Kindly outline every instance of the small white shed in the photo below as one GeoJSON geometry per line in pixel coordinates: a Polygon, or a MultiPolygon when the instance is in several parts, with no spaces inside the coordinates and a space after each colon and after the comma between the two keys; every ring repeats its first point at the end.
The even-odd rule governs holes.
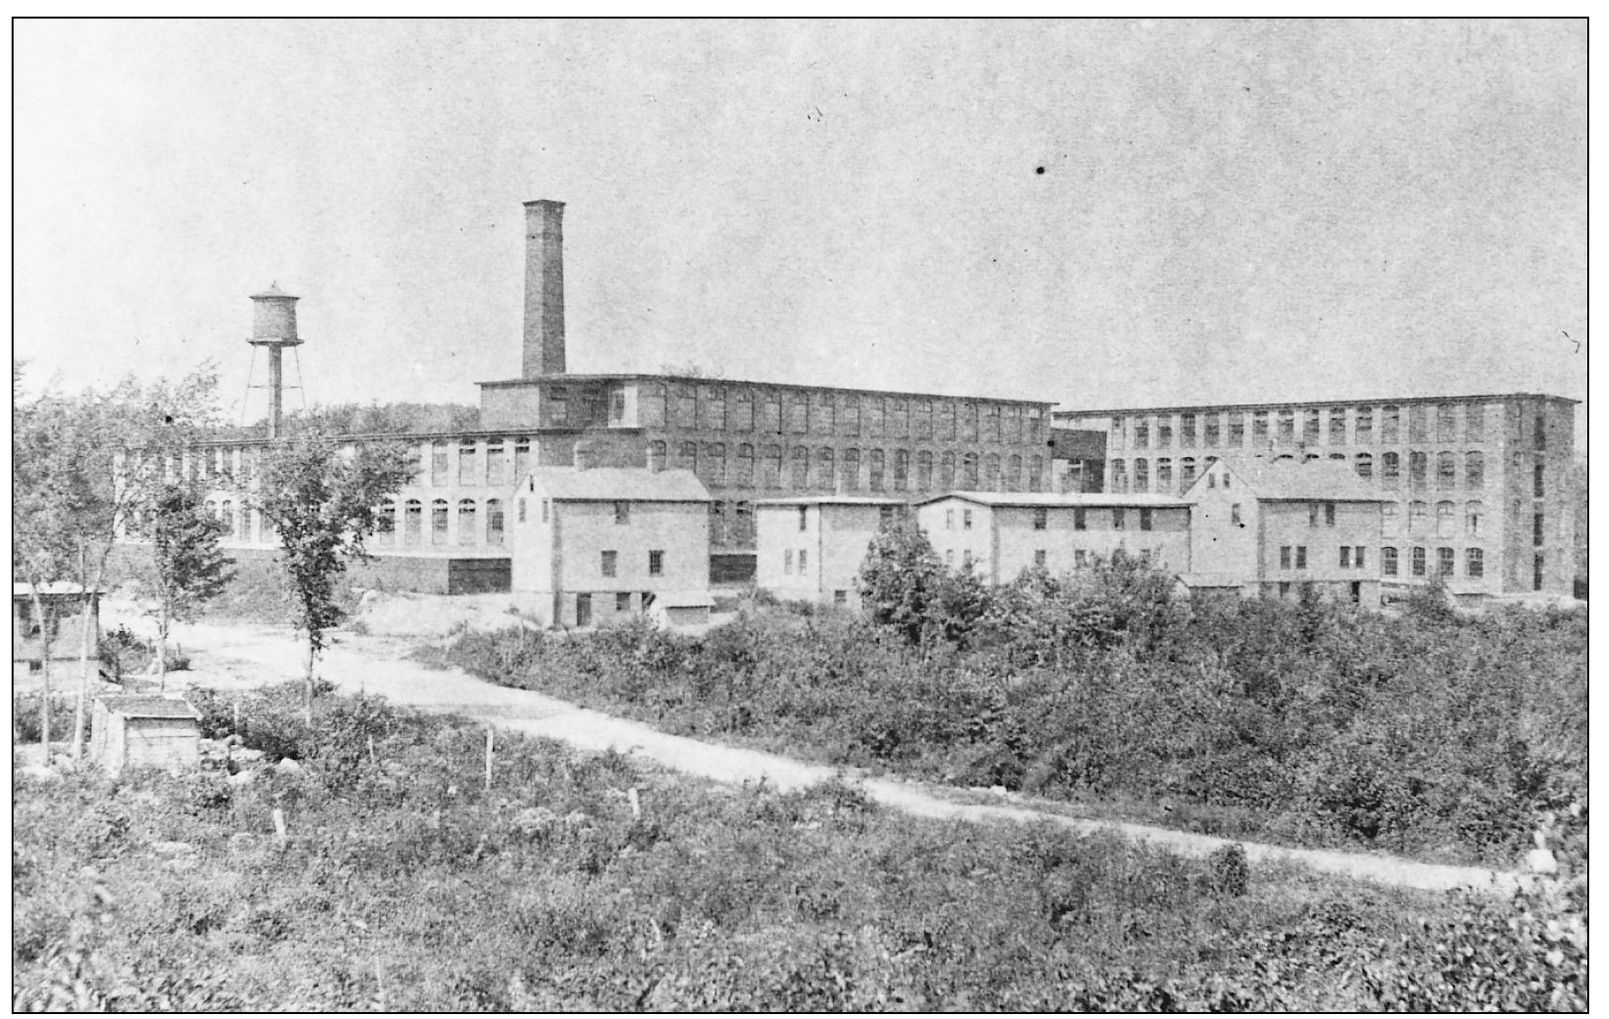
{"type": "Polygon", "coordinates": [[[94,708],[91,745],[92,757],[104,769],[115,774],[127,767],[153,767],[174,770],[194,770],[200,766],[200,714],[184,699],[179,697],[116,695],[98,699],[94,708]]]}

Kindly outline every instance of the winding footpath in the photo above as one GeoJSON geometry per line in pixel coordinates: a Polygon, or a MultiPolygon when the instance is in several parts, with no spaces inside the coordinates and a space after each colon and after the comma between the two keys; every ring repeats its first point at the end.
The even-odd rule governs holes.
{"type": "MultiPolygon", "coordinates": [[[[437,669],[406,659],[414,640],[344,634],[325,655],[319,672],[345,693],[372,693],[422,710],[457,713],[489,726],[552,739],[592,752],[613,749],[679,772],[729,784],[764,781],[775,788],[791,791],[844,775],[844,769],[668,734],[645,724],[588,709],[535,692],[497,686],[457,669],[437,669]]],[[[1429,890],[1468,888],[1506,893],[1518,885],[1517,874],[1480,868],[1430,864],[1391,856],[1283,847],[1116,821],[1077,818],[1036,806],[1031,798],[995,795],[996,803],[961,802],[961,795],[978,793],[917,782],[865,777],[852,779],[880,804],[915,816],[983,823],[1048,821],[1081,832],[1111,831],[1188,856],[1200,856],[1238,840],[1251,864],[1293,863],[1323,872],[1388,885],[1429,890]]],[[[195,682],[221,689],[253,687],[300,678],[304,651],[287,628],[253,624],[198,623],[182,627],[181,643],[192,656],[195,682]]]]}

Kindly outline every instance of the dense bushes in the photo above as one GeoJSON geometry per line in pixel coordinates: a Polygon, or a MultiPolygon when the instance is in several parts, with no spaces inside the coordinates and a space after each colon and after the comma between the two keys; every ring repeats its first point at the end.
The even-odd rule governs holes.
{"type": "Polygon", "coordinates": [[[1424,606],[1398,619],[1312,600],[1174,603],[1158,574],[1119,558],[1080,583],[1033,573],[992,592],[962,626],[927,583],[886,597],[869,621],[833,614],[808,618],[772,613],[747,614],[701,638],[685,638],[635,625],[561,640],[530,632],[464,635],[448,651],[427,652],[496,682],[539,689],[638,717],[683,734],[739,738],[837,763],[890,766],[963,785],[998,785],[1066,799],[1101,797],[1123,801],[1153,819],[1159,800],[1174,808],[1166,822],[1235,836],[1369,846],[1448,859],[1510,864],[1538,813],[1584,798],[1587,736],[1584,613],[1501,610],[1470,619],[1424,606]]]}
{"type": "MultiPolygon", "coordinates": [[[[1462,943],[1441,944],[1441,933],[1512,914],[1512,904],[1459,904],[1424,895],[1248,870],[1233,847],[1202,861],[1046,825],[998,828],[891,817],[843,782],[782,794],[762,785],[724,794],[640,768],[619,754],[583,755],[500,734],[492,789],[483,787],[484,729],[458,721],[395,710],[378,699],[320,698],[311,728],[297,718],[295,688],[242,697],[237,728],[232,698],[202,697],[210,731],[237,734],[246,747],[297,746],[303,768],[180,777],[134,771],[115,781],[90,771],[18,780],[14,790],[14,1008],[327,1011],[780,1010],[1356,1009],[1418,999],[1399,989],[1435,977],[1442,1002],[1478,1001],[1478,983],[1431,969],[1462,943]],[[281,847],[271,818],[277,809],[288,823],[281,847]]],[[[1503,972],[1530,972],[1555,950],[1545,918],[1503,972]]],[[[1584,961],[1561,955],[1560,980],[1584,987],[1584,961]]]]}

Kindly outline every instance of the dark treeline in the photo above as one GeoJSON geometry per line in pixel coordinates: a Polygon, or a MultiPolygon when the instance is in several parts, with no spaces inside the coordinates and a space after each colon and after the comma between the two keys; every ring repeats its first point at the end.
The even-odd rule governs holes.
{"type": "MultiPolygon", "coordinates": [[[[365,404],[353,403],[321,405],[285,413],[283,430],[288,435],[317,431],[333,435],[371,434],[404,434],[476,430],[479,426],[479,409],[470,405],[398,402],[365,404]]],[[[266,425],[263,421],[246,425],[222,425],[213,430],[211,437],[221,439],[248,439],[266,437],[266,425]]]]}

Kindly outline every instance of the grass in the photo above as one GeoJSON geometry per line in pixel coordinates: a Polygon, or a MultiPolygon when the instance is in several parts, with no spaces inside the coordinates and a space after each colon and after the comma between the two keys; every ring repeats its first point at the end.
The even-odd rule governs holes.
{"type": "MultiPolygon", "coordinates": [[[[461,720],[397,710],[376,698],[320,697],[313,727],[300,722],[294,686],[247,698],[239,738],[265,754],[251,781],[212,768],[184,777],[135,772],[115,781],[90,771],[14,780],[14,1005],[18,1008],[377,1010],[782,1010],[1341,1009],[1377,1007],[1381,960],[1425,921],[1451,923],[1468,909],[1459,899],[1356,885],[1287,868],[1255,869],[1242,887],[1233,858],[1193,861],[1107,836],[1079,837],[1052,826],[998,827],[922,821],[884,812],[843,782],[785,795],[763,786],[724,790],[638,766],[619,754],[579,754],[548,742],[498,735],[492,788],[484,788],[485,730],[461,720]],[[300,761],[294,774],[266,766],[283,754],[300,761]],[[275,836],[275,810],[286,820],[285,844],[275,836]]],[[[232,700],[199,696],[209,734],[233,729],[232,700]]]]}

